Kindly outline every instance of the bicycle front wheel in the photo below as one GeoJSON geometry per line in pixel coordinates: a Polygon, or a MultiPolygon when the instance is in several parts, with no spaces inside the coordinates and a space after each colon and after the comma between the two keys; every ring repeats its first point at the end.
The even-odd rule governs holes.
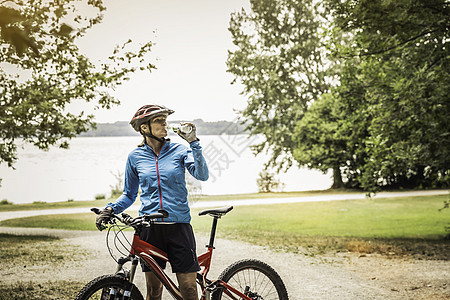
{"type": "MultiPolygon", "coordinates": [[[[234,263],[224,270],[218,278],[252,299],[277,300],[289,300],[286,288],[281,278],[274,269],[265,263],[257,260],[250,259],[246,259],[234,263]]],[[[212,300],[232,299],[236,299],[235,295],[230,295],[228,291],[224,288],[220,288],[212,294],[212,300]]]]}
{"type": "Polygon", "coordinates": [[[115,275],[104,275],[94,279],[85,286],[77,295],[76,300],[118,300],[143,300],[143,297],[141,293],[135,285],[126,280],[122,277],[115,275]]]}

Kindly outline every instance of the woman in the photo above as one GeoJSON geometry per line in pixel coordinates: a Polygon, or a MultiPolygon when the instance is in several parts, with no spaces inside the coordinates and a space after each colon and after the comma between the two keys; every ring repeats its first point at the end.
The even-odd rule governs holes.
{"type": "MultiPolygon", "coordinates": [[[[194,124],[191,132],[186,134],[178,131],[179,135],[189,143],[190,148],[177,143],[171,143],[169,139],[164,139],[167,135],[166,122],[167,116],[175,112],[161,105],[145,105],[138,110],[130,122],[131,126],[143,135],[144,142],[129,154],[126,166],[124,186],[124,193],[113,203],[109,203],[96,220],[97,227],[100,229],[102,223],[106,223],[111,218],[111,212],[120,213],[133,204],[137,196],[140,185],[141,193],[140,197],[142,204],[139,211],[139,215],[155,213],[159,209],[163,209],[169,212],[169,217],[161,220],[152,226],[141,231],[141,239],[159,248],[167,253],[173,271],[177,277],[183,299],[197,299],[196,274],[200,269],[197,259],[195,240],[190,222],[191,218],[188,204],[185,177],[185,169],[198,180],[206,181],[209,175],[208,170],[196,132],[194,124]]],[[[163,285],[146,266],[141,265],[145,274],[147,286],[147,299],[161,299],[163,285]]],[[[154,257],[161,267],[165,268],[165,261],[154,257]]]]}

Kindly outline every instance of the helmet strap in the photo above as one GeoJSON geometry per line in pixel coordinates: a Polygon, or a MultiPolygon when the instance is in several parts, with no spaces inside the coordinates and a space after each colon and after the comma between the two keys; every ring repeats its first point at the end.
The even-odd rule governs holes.
{"type": "Polygon", "coordinates": [[[162,143],[166,142],[165,141],[164,136],[163,138],[159,138],[153,135],[151,130],[151,126],[150,121],[151,123],[150,119],[147,124],[148,124],[149,129],[149,133],[148,134],[143,131],[140,128],[140,132],[144,137],[148,137],[156,140],[162,143]]]}

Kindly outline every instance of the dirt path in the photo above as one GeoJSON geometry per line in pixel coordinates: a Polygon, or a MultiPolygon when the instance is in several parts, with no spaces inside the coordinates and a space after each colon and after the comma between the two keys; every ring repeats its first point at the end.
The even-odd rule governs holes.
{"type": "MultiPolygon", "coordinates": [[[[271,251],[271,250],[237,241],[217,239],[211,277],[215,277],[227,266],[237,260],[244,258],[256,258],[266,262],[276,269],[283,279],[287,287],[291,299],[450,299],[450,261],[436,261],[417,260],[410,258],[387,258],[376,255],[361,256],[354,253],[342,253],[312,257],[305,255],[271,251]]],[[[107,253],[105,243],[105,232],[91,232],[38,229],[0,228],[0,232],[20,234],[43,234],[61,237],[68,247],[77,246],[85,252],[85,260],[81,261],[77,260],[66,264],[63,268],[56,269],[45,267],[24,268],[19,266],[1,279],[5,282],[28,281],[45,282],[49,280],[61,280],[88,281],[97,276],[114,272],[114,263],[107,253]]],[[[203,247],[208,241],[207,236],[197,235],[197,240],[199,251],[203,251],[203,247]]],[[[140,271],[137,277],[137,284],[143,292],[143,277],[140,271]]],[[[171,299],[169,295],[164,299],[171,299]]]]}

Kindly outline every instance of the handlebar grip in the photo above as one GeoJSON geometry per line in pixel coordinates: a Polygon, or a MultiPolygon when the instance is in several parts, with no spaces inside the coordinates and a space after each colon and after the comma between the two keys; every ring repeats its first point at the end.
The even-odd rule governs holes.
{"type": "Polygon", "coordinates": [[[90,210],[96,214],[97,214],[97,215],[101,213],[101,210],[97,208],[91,208],[90,210]]]}
{"type": "Polygon", "coordinates": [[[166,218],[170,215],[169,214],[167,211],[163,210],[158,210],[158,213],[154,213],[147,215],[144,216],[144,218],[146,221],[150,221],[150,220],[166,218]]]}
{"type": "Polygon", "coordinates": [[[162,217],[160,218],[165,218],[169,217],[169,213],[165,210],[164,209],[160,209],[159,208],[158,213],[162,214],[162,217]]]}

